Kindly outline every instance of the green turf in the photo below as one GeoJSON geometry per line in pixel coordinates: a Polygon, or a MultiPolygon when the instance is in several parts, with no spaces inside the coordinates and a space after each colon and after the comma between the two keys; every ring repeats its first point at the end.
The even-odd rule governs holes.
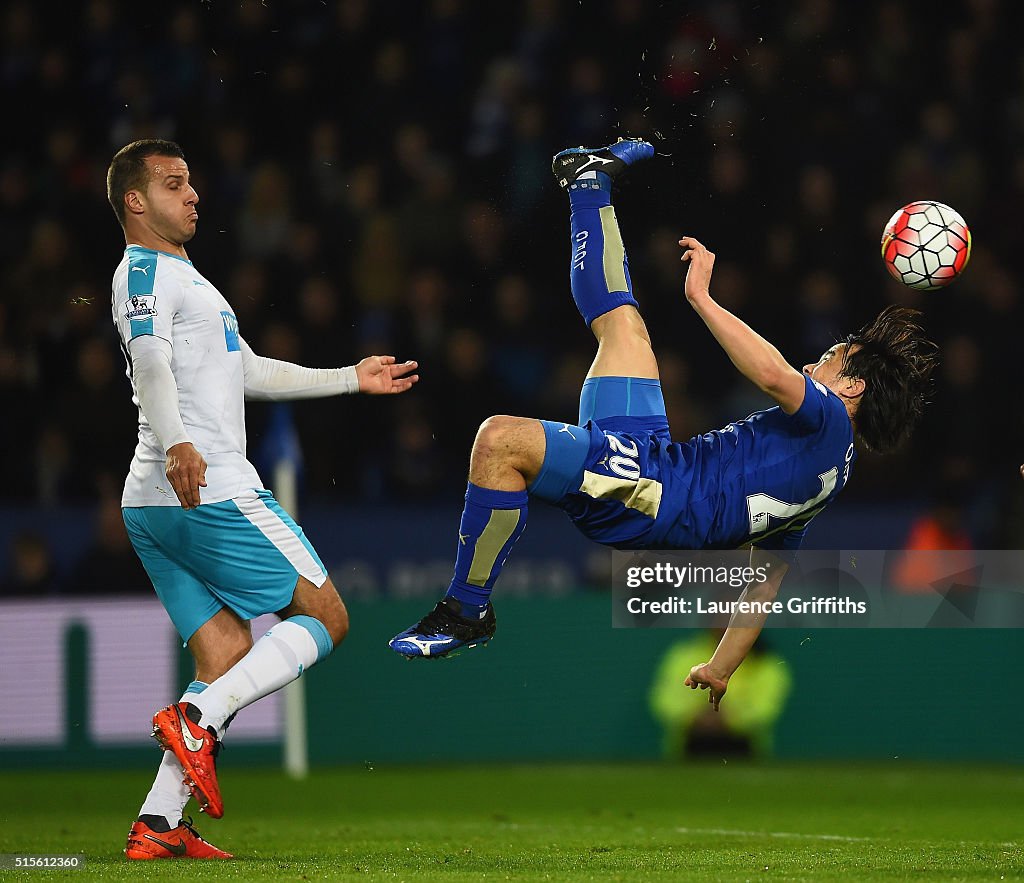
{"type": "Polygon", "coordinates": [[[224,820],[196,819],[202,834],[241,857],[234,862],[191,864],[186,876],[181,862],[128,863],[120,853],[133,814],[150,780],[141,772],[0,773],[5,808],[0,819],[0,853],[85,853],[88,868],[71,872],[0,872],[3,879],[295,880],[477,881],[482,880],[685,880],[708,881],[775,880],[1022,880],[1024,860],[1021,820],[1024,774],[1017,768],[913,766],[894,761],[889,765],[748,765],[744,764],[600,766],[476,766],[334,769],[317,771],[304,783],[289,782],[278,771],[223,770],[222,782],[227,810],[224,820]]]}

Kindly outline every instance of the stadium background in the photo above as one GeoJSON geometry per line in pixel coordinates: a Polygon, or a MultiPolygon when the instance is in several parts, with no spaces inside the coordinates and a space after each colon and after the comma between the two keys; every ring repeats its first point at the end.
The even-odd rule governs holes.
{"type": "MultiPolygon", "coordinates": [[[[1024,75],[1006,3],[978,0],[937,16],[934,5],[817,0],[749,11],[744,3],[526,2],[493,10],[471,2],[170,2],[152,6],[92,0],[50,16],[40,5],[13,1],[3,10],[1,79],[9,112],[0,165],[0,393],[4,482],[0,527],[0,765],[152,763],[151,752],[110,750],[145,743],[147,714],[110,689],[129,667],[154,690],[135,689],[148,709],[171,699],[188,673],[120,529],[117,497],[134,444],[134,413],[109,315],[109,280],[124,243],[104,196],[104,171],[114,151],[135,137],[168,137],[183,144],[202,203],[191,259],[226,295],[256,352],[313,365],[341,365],[380,350],[420,360],[422,381],[412,394],[386,401],[358,397],[249,409],[250,453],[263,472],[295,440],[301,448],[299,517],[352,606],[354,630],[341,655],[309,675],[313,762],[449,759],[455,743],[462,758],[655,758],[659,736],[645,699],[658,657],[677,634],[608,630],[607,559],[539,504],[497,595],[502,628],[493,649],[438,668],[405,667],[386,650],[385,639],[424,611],[446,581],[472,436],[482,418],[503,412],[571,420],[593,345],[568,296],[565,198],[549,177],[550,155],[564,147],[641,134],[655,142],[660,158],[624,184],[617,201],[637,293],[651,327],[676,438],[719,426],[766,403],[735,372],[683,300],[677,236],[692,232],[718,253],[713,293],[801,365],[893,301],[920,307],[945,356],[926,421],[903,453],[883,459],[861,455],[841,499],[810,528],[817,547],[899,548],[919,521],[935,515],[950,539],[982,549],[1022,547],[1022,426],[1016,388],[1021,299],[1011,262],[1022,251],[1024,75]],[[947,291],[923,296],[888,280],[878,256],[878,234],[894,208],[919,197],[948,202],[966,217],[976,241],[967,274],[947,291]],[[394,725],[395,708],[410,702],[438,707],[437,727],[410,740],[394,725]]],[[[1016,688],[1024,663],[1015,631],[938,630],[916,633],[767,632],[764,641],[790,663],[796,688],[776,728],[776,751],[785,755],[1021,759],[1019,703],[986,701],[1016,688]],[[985,692],[948,692],[965,659],[987,670],[985,692]],[[902,673],[907,691],[877,691],[874,668],[902,673]]],[[[233,763],[276,757],[276,706],[269,700],[235,725],[233,763]]]]}

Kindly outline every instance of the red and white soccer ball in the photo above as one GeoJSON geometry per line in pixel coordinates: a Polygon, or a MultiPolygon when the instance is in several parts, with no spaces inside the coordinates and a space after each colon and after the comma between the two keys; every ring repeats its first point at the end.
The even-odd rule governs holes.
{"type": "Polygon", "coordinates": [[[931,290],[948,285],[962,272],[969,260],[971,249],[971,234],[962,216],[949,206],[935,201],[917,201],[904,206],[895,212],[884,229],[881,241],[881,253],[887,269],[892,277],[914,289],[931,290]]]}

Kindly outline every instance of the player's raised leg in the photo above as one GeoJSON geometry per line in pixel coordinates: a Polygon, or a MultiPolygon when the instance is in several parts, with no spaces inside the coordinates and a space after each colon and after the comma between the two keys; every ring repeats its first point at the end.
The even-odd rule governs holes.
{"type": "Polygon", "coordinates": [[[611,417],[642,417],[665,412],[657,364],[649,334],[634,297],[626,252],[611,199],[614,182],[631,164],[653,157],[654,147],[641,139],[625,139],[601,149],[576,148],[563,151],[554,157],[552,167],[556,178],[569,195],[572,251],[570,270],[571,291],[578,309],[598,341],[598,350],[581,392],[579,423],[611,417]]]}
{"type": "Polygon", "coordinates": [[[596,319],[623,305],[639,306],[633,295],[626,254],[611,199],[613,183],[627,168],[654,155],[654,146],[640,139],[622,139],[605,148],[571,148],[556,154],[552,162],[552,170],[559,183],[569,194],[571,243],[570,286],[575,303],[586,324],[591,328],[596,319]]]}
{"type": "MultiPolygon", "coordinates": [[[[348,626],[347,612],[332,582],[327,578],[318,586],[305,577],[299,576],[291,603],[278,612],[283,621],[276,624],[220,675],[212,679],[208,687],[188,701],[165,708],[154,717],[154,736],[178,758],[185,772],[185,780],[203,810],[216,819],[223,815],[223,806],[216,774],[216,759],[220,746],[220,737],[238,711],[296,679],[306,670],[328,656],[347,634],[348,626]]],[[[208,622],[188,644],[196,656],[197,670],[202,671],[208,654],[203,653],[213,635],[208,622]]]]}
{"type": "MultiPolygon", "coordinates": [[[[392,649],[409,658],[435,658],[489,641],[497,626],[489,596],[504,564],[526,525],[529,492],[551,501],[562,497],[590,450],[590,433],[580,426],[523,418],[500,416],[490,418],[480,427],[471,456],[470,474],[459,532],[455,571],[446,595],[426,617],[391,640],[392,649]]],[[[576,148],[556,154],[552,167],[558,182],[570,192],[572,252],[571,283],[573,297],[584,318],[599,337],[599,354],[592,371],[603,375],[630,364],[631,379],[657,384],[657,366],[632,294],[625,254],[610,198],[611,180],[634,162],[653,156],[653,146],[635,138],[597,149],[576,148]]]]}
{"type": "Polygon", "coordinates": [[[267,491],[263,491],[185,511],[177,507],[145,507],[125,510],[126,527],[163,603],[196,660],[197,680],[209,685],[154,715],[154,737],[179,760],[186,783],[203,811],[216,818],[224,812],[215,767],[220,738],[236,712],[300,676],[302,672],[326,657],[348,632],[348,614],[323,565],[302,532],[267,491]],[[253,644],[248,619],[273,610],[284,619],[253,644]],[[188,536],[188,569],[178,559],[182,536],[188,536]]]}

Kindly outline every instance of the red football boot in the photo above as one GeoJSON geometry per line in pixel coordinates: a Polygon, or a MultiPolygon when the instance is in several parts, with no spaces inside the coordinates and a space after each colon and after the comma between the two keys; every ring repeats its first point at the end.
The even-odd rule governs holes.
{"type": "Polygon", "coordinates": [[[160,710],[153,718],[153,736],[165,750],[172,750],[184,770],[184,781],[203,811],[213,818],[223,817],[224,809],[216,774],[216,758],[220,748],[220,742],[211,731],[199,727],[197,723],[199,712],[195,706],[185,703],[177,703],[160,710]]]}
{"type": "Polygon", "coordinates": [[[167,832],[156,832],[142,821],[136,821],[131,827],[124,853],[130,860],[139,860],[188,858],[197,859],[232,859],[233,855],[217,848],[203,839],[190,824],[182,820],[177,827],[167,832]]]}

